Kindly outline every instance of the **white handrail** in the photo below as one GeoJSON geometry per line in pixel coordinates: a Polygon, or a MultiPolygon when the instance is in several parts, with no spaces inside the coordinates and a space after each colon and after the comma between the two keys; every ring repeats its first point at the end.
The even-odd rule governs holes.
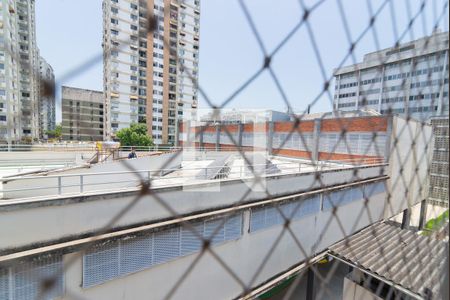
{"type": "MultiPolygon", "coordinates": [[[[69,177],[87,176],[106,175],[129,174],[147,172],[162,172],[166,174],[168,172],[179,171],[177,170],[186,171],[213,169],[222,168],[227,165],[222,165],[224,166],[204,167],[177,168],[165,169],[147,169],[124,171],[105,172],[87,173],[64,174],[58,175],[49,175],[27,176],[15,176],[3,178],[0,178],[0,182],[4,182],[22,179],[55,178],[62,177],[60,178],[69,177]]],[[[290,165],[297,167],[299,163],[286,162],[288,163],[280,163],[274,164],[275,166],[290,165]]],[[[246,168],[262,166],[267,166],[267,164],[257,164],[249,165],[245,165],[246,168]]],[[[301,164],[307,164],[302,162],[301,164]]]]}
{"type": "MultiPolygon", "coordinates": [[[[98,182],[90,183],[85,181],[85,178],[91,176],[98,176],[124,174],[144,174],[146,180],[172,180],[178,178],[186,180],[192,179],[198,182],[205,181],[213,181],[232,180],[238,178],[251,178],[254,174],[250,170],[249,165],[236,166],[240,170],[229,169],[225,171],[220,170],[214,179],[200,179],[196,177],[197,173],[187,176],[182,175],[177,177],[165,176],[170,172],[182,170],[183,171],[202,170],[215,169],[220,168],[224,169],[225,165],[224,166],[169,169],[150,169],[131,171],[103,172],[93,173],[64,174],[60,175],[38,176],[18,176],[6,178],[1,178],[0,182],[6,184],[10,181],[21,180],[30,180],[42,178],[48,179],[55,178],[58,180],[56,185],[34,187],[27,187],[16,189],[7,190],[0,191],[4,194],[15,192],[36,190],[49,189],[56,189],[58,195],[63,194],[63,189],[78,187],[78,192],[83,193],[87,187],[94,186],[99,186],[98,192],[102,190],[100,187],[107,184],[113,184],[126,183],[139,185],[142,177],[136,177],[136,180],[131,179],[102,182],[98,182]],[[78,183],[63,184],[63,179],[69,177],[79,177],[78,183]]],[[[302,169],[302,162],[296,163],[283,163],[273,164],[276,166],[289,166],[285,168],[280,172],[288,172],[284,174],[301,173],[302,169]]],[[[310,164],[314,171],[323,171],[325,166],[327,169],[342,168],[356,168],[356,166],[322,163],[317,165],[310,164]]],[[[264,172],[259,176],[269,176],[273,174],[264,172]]],[[[267,166],[267,164],[254,164],[253,167],[263,166],[267,166]]],[[[180,182],[169,184],[170,185],[180,185],[180,182]]],[[[367,166],[374,166],[373,163],[367,166]]],[[[279,175],[279,173],[274,173],[274,175],[279,175]]]]}

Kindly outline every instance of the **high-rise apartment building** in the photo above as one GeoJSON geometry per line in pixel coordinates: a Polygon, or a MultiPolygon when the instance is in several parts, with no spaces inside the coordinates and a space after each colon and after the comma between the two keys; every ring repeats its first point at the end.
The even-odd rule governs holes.
{"type": "Polygon", "coordinates": [[[40,83],[39,111],[38,121],[39,123],[39,138],[42,139],[46,137],[46,131],[54,130],[56,125],[55,104],[55,96],[54,92],[55,86],[55,79],[53,69],[50,64],[48,64],[44,58],[40,57],[39,61],[40,83]]]}
{"type": "Polygon", "coordinates": [[[35,0],[0,0],[0,141],[9,142],[30,141],[39,138],[39,125],[38,121],[39,103],[39,52],[36,44],[35,5],[35,0]]]}
{"type": "Polygon", "coordinates": [[[417,119],[425,120],[432,116],[448,115],[449,111],[448,83],[449,49],[449,32],[434,32],[431,36],[422,38],[405,44],[371,53],[365,55],[363,62],[334,70],[335,81],[334,110],[343,110],[347,111],[363,109],[370,109],[375,110],[383,114],[390,113],[409,115],[417,119]]]}
{"type": "Polygon", "coordinates": [[[187,0],[183,1],[173,0],[103,0],[103,8],[104,36],[103,40],[104,58],[105,127],[105,140],[113,139],[116,131],[137,122],[146,123],[149,132],[156,144],[171,144],[175,142],[177,119],[181,118],[197,107],[197,91],[190,77],[198,78],[198,68],[200,0],[187,0]],[[148,21],[152,15],[156,21],[156,29],[147,35],[148,21]]]}
{"type": "Polygon", "coordinates": [[[61,96],[62,94],[62,139],[69,141],[102,141],[104,132],[104,99],[103,92],[63,86],[61,96]]]}

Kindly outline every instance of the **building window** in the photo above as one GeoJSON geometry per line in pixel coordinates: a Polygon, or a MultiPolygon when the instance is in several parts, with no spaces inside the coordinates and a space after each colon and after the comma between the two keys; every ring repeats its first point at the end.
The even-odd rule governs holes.
{"type": "Polygon", "coordinates": [[[0,281],[2,289],[0,289],[0,296],[5,296],[6,299],[23,299],[25,298],[36,299],[41,297],[47,299],[57,298],[63,294],[63,270],[62,257],[60,256],[53,255],[47,258],[41,258],[22,263],[9,268],[0,268],[0,281]],[[41,289],[41,283],[51,278],[55,278],[54,284],[50,287],[48,291],[44,293],[41,289]]]}

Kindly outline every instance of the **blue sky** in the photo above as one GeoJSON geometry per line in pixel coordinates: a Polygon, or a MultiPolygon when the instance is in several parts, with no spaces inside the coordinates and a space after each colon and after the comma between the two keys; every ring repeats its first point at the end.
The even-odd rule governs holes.
{"type": "MultiPolygon", "coordinates": [[[[58,84],[91,89],[102,90],[102,13],[101,0],[38,0],[36,6],[37,40],[42,56],[53,66],[58,84]],[[89,68],[73,76],[66,76],[73,70],[90,59],[89,68]]],[[[264,56],[237,0],[201,0],[201,18],[199,79],[200,85],[215,104],[219,104],[261,67],[264,56]]],[[[279,51],[274,57],[271,65],[294,110],[302,111],[313,101],[323,88],[324,78],[308,32],[308,27],[303,25],[279,51]]],[[[330,77],[333,71],[345,57],[350,45],[346,35],[337,0],[325,0],[309,17],[310,27],[320,54],[326,77],[330,77]]],[[[266,49],[270,53],[300,20],[304,13],[298,0],[247,0],[246,4],[266,49]]],[[[418,12],[421,1],[397,0],[385,6],[375,21],[374,30],[369,30],[357,44],[354,57],[355,61],[361,61],[365,53],[392,46],[397,36],[404,32],[409,21],[407,2],[412,16],[418,12]],[[377,36],[378,46],[374,41],[377,36]]],[[[229,104],[227,108],[248,108],[286,110],[286,106],[269,73],[265,71],[229,104]]],[[[341,0],[352,41],[368,27],[370,15],[367,3],[370,2],[373,11],[377,10],[384,1],[367,1],[341,0]]],[[[416,21],[402,42],[430,34],[437,15],[441,14],[445,0],[428,0],[423,13],[416,21]]],[[[324,95],[312,106],[312,111],[329,111],[331,107],[329,95],[324,95]]],[[[448,30],[448,13],[438,25],[443,30],[448,30]]],[[[312,7],[317,1],[304,0],[305,7],[312,7]]],[[[202,96],[198,106],[204,109],[207,105],[202,96]]],[[[344,65],[354,63],[351,56],[344,65]]],[[[59,102],[59,87],[57,97],[59,102]]]]}

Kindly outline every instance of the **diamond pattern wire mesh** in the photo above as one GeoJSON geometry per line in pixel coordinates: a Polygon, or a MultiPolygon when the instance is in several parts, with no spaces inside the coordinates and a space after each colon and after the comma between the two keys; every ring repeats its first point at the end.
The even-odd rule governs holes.
{"type": "MultiPolygon", "coordinates": [[[[110,232],[119,221],[139,202],[149,195],[175,219],[179,219],[182,230],[190,233],[190,239],[201,241],[201,249],[182,274],[172,274],[177,280],[164,298],[168,299],[174,296],[180,286],[182,286],[207,252],[217,263],[210,268],[216,268],[225,276],[230,276],[241,289],[240,297],[245,297],[254,289],[260,274],[276,251],[279,242],[286,236],[292,239],[296,247],[289,251],[296,251],[304,257],[305,270],[310,270],[316,278],[316,299],[337,299],[330,283],[339,266],[338,260],[333,261],[331,267],[325,275],[319,269],[314,259],[322,238],[334,223],[344,236],[348,236],[355,231],[361,218],[366,214],[371,224],[380,219],[370,211],[368,192],[361,188],[364,204],[356,216],[353,226],[348,232],[338,214],[340,208],[332,203],[331,217],[327,221],[322,232],[318,236],[312,249],[306,249],[301,239],[292,228],[291,218],[301,209],[301,205],[294,206],[293,211],[288,214],[276,203],[274,207],[282,219],[283,226],[248,282],[243,280],[239,275],[212,246],[217,235],[226,234],[220,231],[245,202],[254,187],[261,186],[264,190],[266,200],[275,198],[262,183],[263,177],[254,170],[244,147],[240,146],[234,134],[224,125],[219,128],[234,145],[240,156],[250,167],[254,180],[239,200],[233,204],[225,217],[217,220],[206,235],[199,231],[199,226],[186,220],[161,194],[152,189],[152,180],[135,173],[140,182],[140,190],[130,202],[101,229],[97,231],[97,235],[110,232]]],[[[310,20],[314,15],[328,0],[317,1],[312,5],[307,5],[303,0],[299,1],[299,21],[272,51],[267,48],[253,19],[251,11],[244,0],[238,0],[239,7],[248,23],[257,45],[264,58],[260,66],[256,66],[253,74],[239,86],[222,102],[217,102],[206,94],[207,87],[200,86],[188,68],[184,68],[193,83],[209,106],[219,115],[222,109],[232,106],[234,100],[258,78],[265,73],[269,75],[279,93],[281,101],[289,110],[293,111],[292,103],[272,65],[273,58],[277,56],[282,48],[302,29],[306,31],[309,45],[313,48],[317,67],[322,75],[323,86],[315,98],[310,101],[307,106],[312,109],[324,96],[333,107],[332,77],[328,77],[323,58],[326,49],[320,49],[314,27],[310,20]]],[[[367,25],[356,38],[352,36],[346,13],[347,8],[341,0],[336,0],[341,23],[334,25],[344,28],[348,51],[337,67],[343,67],[349,59],[356,65],[355,49],[364,37],[372,34],[376,50],[380,50],[379,39],[380,32],[375,29],[381,13],[388,11],[392,19],[392,29],[396,42],[393,46],[397,46],[408,35],[412,40],[417,38],[413,28],[415,24],[421,22],[425,32],[428,25],[437,28],[448,16],[448,1],[441,7],[436,7],[436,1],[422,1],[417,11],[413,11],[410,1],[405,1],[406,12],[396,10],[393,0],[380,1],[378,6],[374,1],[366,1],[370,17],[367,21],[367,25]],[[396,21],[396,14],[406,14],[409,21],[406,28],[400,28],[396,21]],[[432,20],[428,19],[424,11],[429,6],[433,6],[434,14],[432,20]]],[[[432,140],[416,133],[405,123],[396,136],[405,135],[412,141],[408,149],[401,148],[396,139],[391,142],[390,155],[402,163],[413,156],[418,168],[424,161],[427,168],[432,168],[428,163],[426,155],[422,154],[418,157],[413,149],[415,144],[425,140],[431,145],[432,140]]],[[[390,214],[399,209],[391,203],[392,194],[400,187],[405,188],[405,202],[410,208],[408,189],[416,179],[420,181],[420,191],[429,189],[428,184],[419,177],[417,167],[409,180],[401,165],[398,174],[391,174],[391,188],[387,193],[386,205],[390,214]]],[[[348,128],[352,125],[353,119],[346,120],[337,118],[340,134],[333,148],[323,160],[332,160],[331,155],[341,143],[348,152],[349,156],[355,154],[347,136],[348,128]]],[[[291,129],[277,149],[281,149],[293,134],[298,134],[307,152],[311,152],[300,128],[307,112],[295,116],[291,129]]],[[[64,81],[86,72],[91,64],[98,63],[103,59],[103,55],[98,55],[59,78],[64,81]]],[[[295,290],[305,278],[307,271],[301,271],[284,292],[284,299],[296,299],[295,290]]],[[[80,255],[91,250],[96,241],[94,236],[91,241],[78,250],[76,254],[64,262],[64,272],[79,259],[80,255]]],[[[58,277],[42,280],[39,298],[46,298],[48,293],[58,282],[58,277]]],[[[376,290],[376,294],[387,298],[397,296],[395,289],[381,283],[376,290]],[[388,292],[384,294],[386,287],[388,292]]],[[[389,268],[388,258],[382,243],[374,232],[375,244],[380,246],[379,260],[389,268]]],[[[374,130],[369,146],[363,156],[373,145],[378,157],[383,157],[384,153],[375,143],[378,133],[374,130]]],[[[148,15],[148,34],[152,34],[158,28],[156,19],[148,15]]],[[[403,97],[402,89],[411,83],[408,78],[404,78],[396,97],[403,97]]],[[[326,186],[319,174],[309,188],[310,190],[317,184],[322,187],[326,186]]],[[[376,278],[366,274],[365,286],[370,286],[376,278]]],[[[363,180],[356,168],[351,181],[363,180]]],[[[68,298],[81,298],[67,289],[65,293],[68,298]]],[[[387,57],[378,56],[378,62],[381,66],[387,62],[387,57]]],[[[122,164],[131,171],[136,171],[125,159],[122,164]]],[[[401,66],[400,72],[410,72],[409,66],[401,66]]],[[[367,106],[367,100],[364,96],[360,104],[363,108],[367,106]]],[[[414,277],[413,270],[406,270],[406,276],[414,277]]],[[[399,262],[406,264],[407,257],[399,257],[399,262]]],[[[382,69],[378,69],[376,77],[383,76],[382,69]]],[[[54,93],[53,88],[45,89],[45,93],[54,93]]],[[[169,40],[164,40],[165,47],[170,48],[169,40]]],[[[196,136],[200,135],[207,126],[203,126],[196,136]]],[[[441,77],[439,86],[446,84],[441,77]]],[[[172,161],[168,161],[161,169],[167,167],[172,161]]],[[[428,72],[428,80],[432,79],[432,73],[428,72]]],[[[183,60],[178,59],[179,64],[183,67],[183,60]]],[[[428,70],[436,66],[428,64],[428,70]]],[[[0,279],[4,277],[0,268],[0,279]]],[[[206,125],[212,125],[212,121],[208,121],[206,125]]],[[[127,47],[126,42],[120,47],[127,47]]],[[[167,18],[168,10],[164,10],[167,18]]],[[[407,113],[406,120],[411,117],[407,113]]],[[[390,168],[386,164],[382,168],[390,168]]],[[[373,83],[367,89],[372,89],[373,83]]],[[[425,127],[425,121],[420,125],[425,127]]],[[[425,244],[420,247],[429,247],[425,244]]],[[[403,239],[399,234],[398,239],[403,239]]],[[[423,250],[418,247],[417,251],[423,250]]],[[[417,66],[413,65],[412,70],[417,66]]]]}

